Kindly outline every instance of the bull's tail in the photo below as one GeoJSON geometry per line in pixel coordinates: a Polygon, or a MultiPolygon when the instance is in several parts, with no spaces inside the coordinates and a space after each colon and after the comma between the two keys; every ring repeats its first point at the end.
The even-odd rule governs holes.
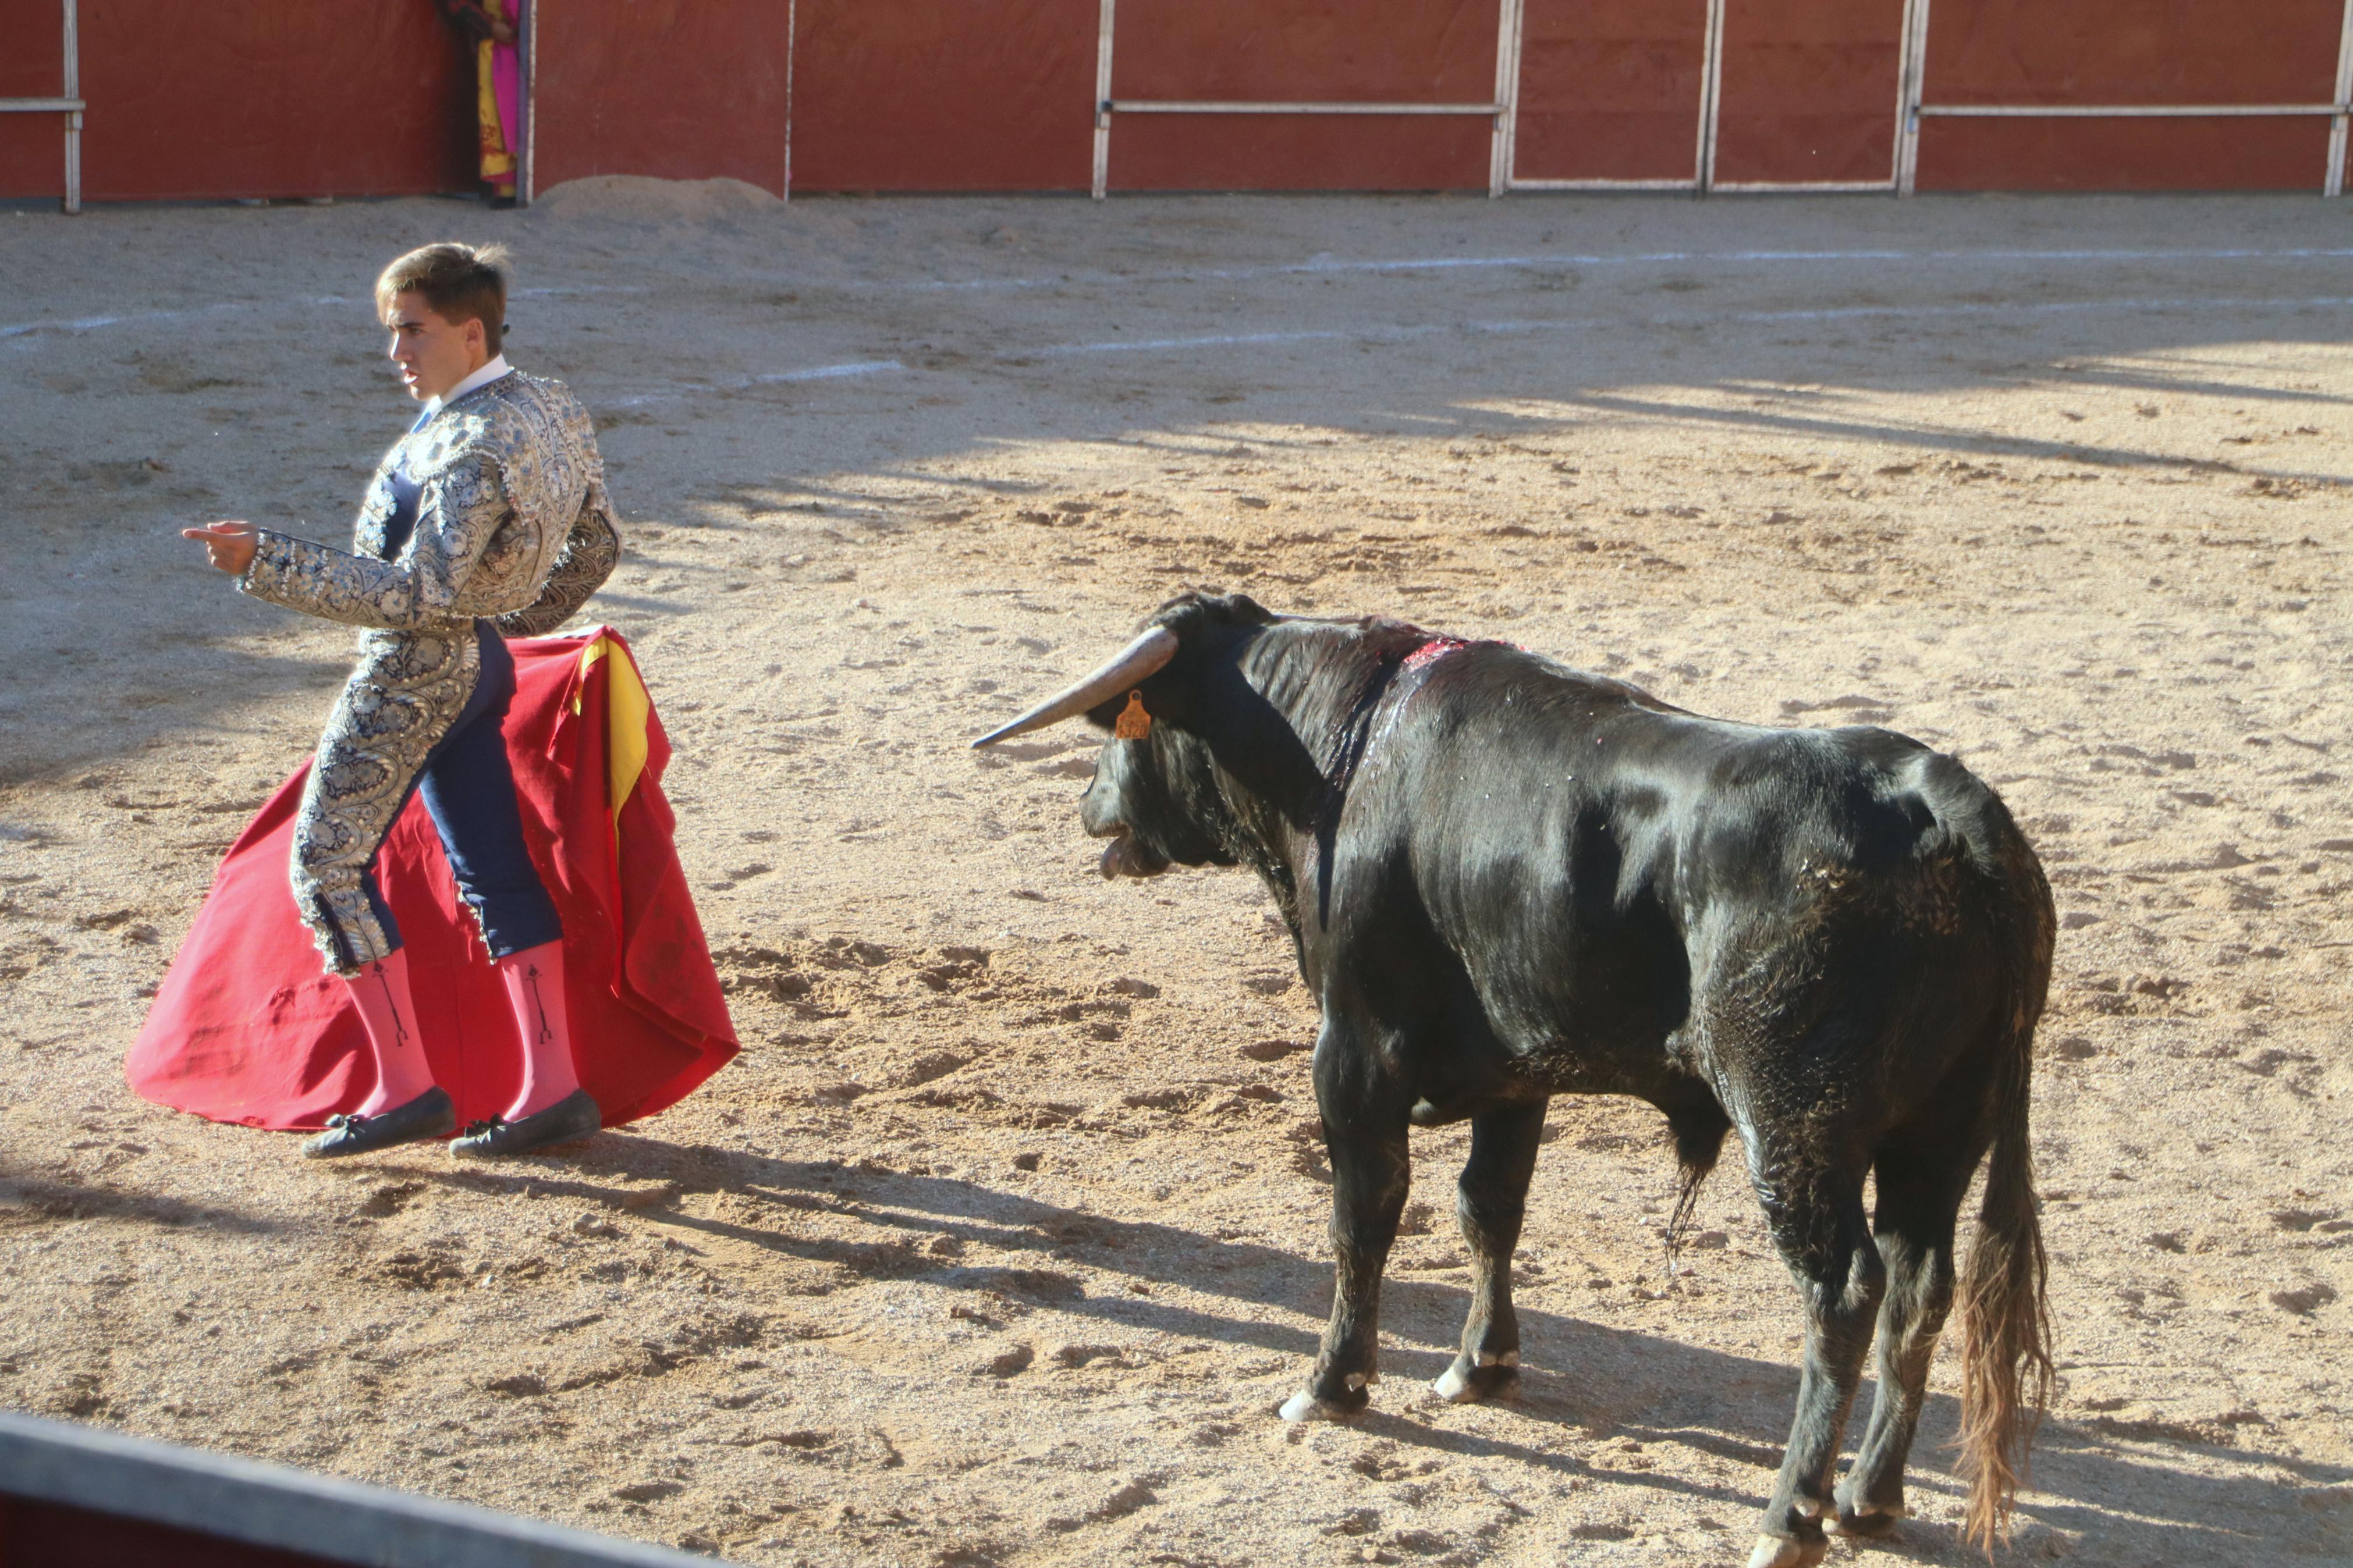
{"type": "Polygon", "coordinates": [[[2015,1495],[2025,1478],[2028,1446],[2050,1398],[2053,1375],[2046,1289],[2047,1258],[2039,1226],[2030,1139],[2031,1052],[2035,1008],[2026,1014],[2003,1045],[2004,1059],[1996,1076],[1997,1120],[1977,1234],[1960,1286],[1963,1388],[1960,1469],[1970,1488],[1964,1536],[1989,1554],[1997,1539],[2005,1532],[2015,1495]]]}
{"type": "Polygon", "coordinates": [[[1950,757],[1923,752],[1915,783],[1967,872],[1961,901],[1971,906],[1995,944],[2000,1013],[1989,1090],[1993,1132],[1978,1229],[1959,1286],[1963,1386],[1960,1469],[1969,1489],[1964,1537],[1989,1553],[2007,1528],[2016,1494],[2025,1479],[2027,1449],[2050,1398],[2054,1373],[2047,1298],[2047,1258],[2037,1215],[2030,1129],[2033,1039],[2047,994],[2058,924],[2050,889],[2032,848],[1993,792],[1950,757]]]}

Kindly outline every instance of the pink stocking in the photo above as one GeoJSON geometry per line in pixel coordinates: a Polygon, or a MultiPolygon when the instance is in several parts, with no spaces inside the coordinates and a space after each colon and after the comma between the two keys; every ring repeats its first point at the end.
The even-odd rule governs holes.
{"type": "Polygon", "coordinates": [[[362,1015],[376,1068],[376,1087],[358,1109],[360,1114],[374,1116],[405,1104],[434,1087],[411,998],[406,952],[400,948],[345,981],[362,1015]]]}
{"type": "Polygon", "coordinates": [[[548,1108],[579,1089],[568,1031],[564,961],[561,942],[552,942],[497,960],[516,1017],[523,1050],[523,1072],[519,1096],[503,1114],[510,1122],[548,1108]]]}

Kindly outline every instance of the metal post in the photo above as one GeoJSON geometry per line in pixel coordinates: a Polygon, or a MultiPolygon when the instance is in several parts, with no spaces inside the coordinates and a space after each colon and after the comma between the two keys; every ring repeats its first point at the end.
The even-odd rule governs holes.
{"type": "Polygon", "coordinates": [[[1497,199],[1510,188],[1515,154],[1517,92],[1519,83],[1524,0],[1500,0],[1495,101],[1497,105],[1491,151],[1490,197],[1497,199]]]}
{"type": "MultiPolygon", "coordinates": [[[[66,213],[76,214],[82,212],[82,110],[69,107],[66,113],[66,213]]],[[[66,0],[66,98],[76,99],[82,97],[82,19],[79,0],[66,0]]]]}
{"type": "Polygon", "coordinates": [[[1703,196],[1714,187],[1720,94],[1725,0],[1708,0],[1704,43],[1703,80],[1695,163],[1694,191],[1703,196]]]}
{"type": "Polygon", "coordinates": [[[2348,127],[2348,100],[2353,100],[2353,0],[2348,2],[2340,29],[2340,44],[2333,100],[2336,112],[2332,117],[2324,191],[2325,196],[2333,198],[2344,195],[2348,127]]]}
{"type": "Polygon", "coordinates": [[[1098,53],[1094,101],[1092,178],[1092,198],[1103,201],[1107,194],[1109,144],[1112,110],[1112,90],[1115,0],[1100,0],[1098,53]]]}
{"type": "Polygon", "coordinates": [[[1915,194],[1920,113],[1924,94],[1925,58],[1931,0],[1908,0],[1903,24],[1899,76],[1899,100],[1894,176],[1896,194],[1902,197],[1915,194]]]}
{"type": "Polygon", "coordinates": [[[797,0],[789,0],[787,10],[787,46],[785,103],[784,174],[782,198],[789,203],[792,180],[792,133],[795,101],[797,51],[797,0]]]}
{"type": "Polygon", "coordinates": [[[522,37],[521,41],[522,144],[518,177],[519,205],[527,208],[535,197],[535,100],[539,4],[533,0],[525,13],[522,37]]]}

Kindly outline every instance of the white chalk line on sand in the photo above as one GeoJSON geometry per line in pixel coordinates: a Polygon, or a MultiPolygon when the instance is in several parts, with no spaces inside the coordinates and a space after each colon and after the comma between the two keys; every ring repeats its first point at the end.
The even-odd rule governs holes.
{"type": "Polygon", "coordinates": [[[1450,333],[1517,333],[1630,327],[1662,331],[1715,325],[1879,319],[1919,319],[2002,314],[2028,314],[2110,310],[2177,310],[2191,309],[2301,309],[2353,305],[2353,295],[2279,299],[2137,299],[2065,301],[1960,303],[1943,305],[1879,305],[1736,312],[1628,321],[1599,318],[1481,321],[1347,330],[1307,330],[1062,344],[1033,351],[1033,357],[1086,355],[1216,347],[1274,345],[1323,341],[1388,342],[1450,333]]]}
{"type": "Polygon", "coordinates": [[[2084,262],[2353,259],[2353,247],[2232,247],[2225,248],[1945,249],[1662,251],[1622,255],[1554,253],[1490,257],[1347,260],[1320,257],[1304,261],[1227,268],[1183,269],[1132,274],[1103,273],[1032,278],[944,280],[895,286],[920,291],[1013,290],[1077,285],[1240,280],[1258,278],[1430,270],[1592,268],[1669,265],[1775,265],[1879,262],[2084,262]]]}
{"type": "MultiPolygon", "coordinates": [[[[1473,321],[1369,328],[1273,331],[1058,344],[1001,356],[998,365],[1039,359],[1233,347],[1282,346],[1314,342],[1395,342],[1446,334],[1514,334],[1633,327],[1647,330],[1683,330],[1721,324],[1770,325],[1778,323],[2104,311],[2168,311],[2205,309],[2295,310],[2353,306],[2353,296],[2319,296],[2285,299],[2132,299],[2021,303],[1978,302],[1929,306],[1880,305],[1736,312],[1630,321],[1602,318],[1473,321]]],[[[909,367],[894,359],[849,362],[748,376],[706,385],[670,388],[611,401],[606,406],[627,407],[770,384],[811,382],[903,371],[909,367]]]]}
{"type": "MultiPolygon", "coordinates": [[[[82,332],[120,325],[189,320],[210,315],[281,309],[289,303],[312,307],[347,306],[366,303],[358,298],[340,295],[321,295],[270,301],[224,301],[204,306],[0,325],[0,340],[40,332],[82,332]]],[[[649,293],[649,286],[583,286],[538,288],[512,290],[510,299],[649,293]]]]}
{"type": "MultiPolygon", "coordinates": [[[[998,363],[1035,358],[1171,352],[1212,348],[1280,346],[1315,342],[1394,342],[1442,334],[1513,334],[1630,327],[1668,331],[1714,325],[1886,319],[1914,320],[1992,315],[2131,310],[2294,310],[2353,306],[2353,296],[2319,296],[2284,299],[2137,299],[2026,302],[1977,302],[1937,305],[1876,305],[1736,312],[1629,321],[1605,318],[1476,321],[1354,329],[1283,330],[1059,344],[1002,357],[998,363]]],[[[747,375],[719,383],[662,389],[609,401],[606,406],[621,408],[772,385],[860,377],[904,371],[909,367],[895,358],[839,363],[747,375]]],[[[138,318],[95,318],[97,325],[134,319],[169,319],[220,310],[255,308],[238,304],[174,312],[153,312],[138,318]]],[[[537,297],[565,293],[642,292],[637,288],[522,290],[537,297]]],[[[0,336],[37,329],[78,330],[76,323],[40,323],[0,331],[0,336]]],[[[348,299],[325,295],[300,301],[311,304],[352,303],[348,299]]]]}
{"type": "Polygon", "coordinates": [[[608,401],[607,407],[635,407],[659,402],[750,389],[754,386],[840,379],[904,370],[907,366],[894,359],[850,362],[780,372],[765,373],[703,385],[675,387],[608,401]]]}
{"type": "MultiPolygon", "coordinates": [[[[1229,281],[1269,277],[1474,269],[1680,265],[1791,265],[1903,261],[1924,262],[2049,262],[2296,261],[2353,258],[2353,247],[2226,247],[2217,248],[1941,249],[1662,251],[1632,254],[1557,253],[1486,257],[1343,259],[1319,256],[1303,261],[1240,268],[1004,279],[978,279],[860,286],[921,291],[1014,290],[1057,287],[1198,281],[1229,281]]],[[[40,332],[81,332],[112,326],[192,319],[207,314],[280,308],[276,301],[234,301],[179,310],[142,311],[0,325],[0,340],[40,332]]],[[[514,298],[647,293],[650,286],[583,286],[515,290],[514,298]]],[[[326,294],[296,300],[313,307],[358,303],[350,297],[326,294]]]]}

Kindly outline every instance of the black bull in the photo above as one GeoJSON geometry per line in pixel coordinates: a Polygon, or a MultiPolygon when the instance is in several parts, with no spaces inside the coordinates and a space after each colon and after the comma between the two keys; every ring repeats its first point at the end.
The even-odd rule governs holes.
{"type": "Polygon", "coordinates": [[[1820,1558],[1826,1523],[1849,1532],[1882,1531],[1904,1512],[1904,1474],[1936,1340],[1955,1293],[1957,1214],[1979,1162],[1990,1156],[1977,1237],[1961,1286],[1968,1534],[1989,1544],[2002,1526],[2051,1366],[2028,1134],[2031,1037],[2044,1001],[2056,922],[2039,861],[1996,795],[1951,758],[1882,729],[1781,730],[1698,718],[1620,683],[1496,644],[1459,644],[1396,622],[1279,618],[1245,597],[1185,596],[1163,608],[1127,664],[1008,728],[1033,727],[1071,709],[1109,728],[1135,689],[1154,721],[1147,736],[1106,744],[1081,810],[1087,832],[1108,840],[1104,871],[1150,875],[1174,863],[1250,866],[1272,890],[1323,1016],[1312,1068],[1335,1185],[1335,1302],[1308,1386],[1283,1408],[1290,1418],[1356,1413],[1375,1380],[1379,1281],[1408,1193],[1409,1127],[1472,1121],[1457,1207],[1475,1278],[1461,1352],[1438,1389],[1459,1400],[1495,1394],[1515,1378],[1520,1345],[1509,1276],[1548,1098],[1557,1092],[1631,1094],[1665,1113],[1692,1194],[1734,1130],[1771,1233],[1803,1297],[1808,1332],[1795,1422],[1753,1563],[1788,1565],[1820,1558]],[[1876,1321],[1878,1394],[1857,1458],[1832,1495],[1831,1476],[1876,1321]]]}

